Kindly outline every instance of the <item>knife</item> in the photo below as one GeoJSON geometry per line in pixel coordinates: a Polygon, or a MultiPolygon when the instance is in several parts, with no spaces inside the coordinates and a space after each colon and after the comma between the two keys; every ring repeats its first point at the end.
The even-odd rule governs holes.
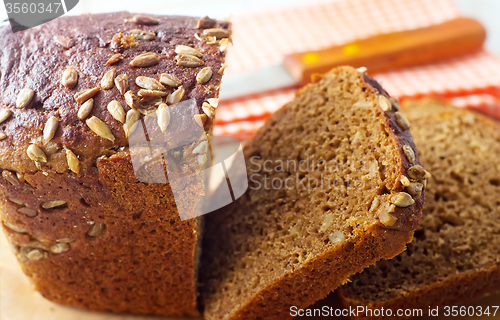
{"type": "Polygon", "coordinates": [[[285,56],[282,63],[248,72],[225,76],[221,86],[220,95],[220,100],[228,100],[253,94],[266,92],[282,88],[287,88],[300,86],[309,83],[313,74],[324,73],[336,66],[345,65],[351,65],[355,67],[366,67],[370,73],[375,73],[408,66],[423,64],[472,52],[481,48],[486,36],[486,31],[478,21],[467,18],[458,18],[425,28],[379,35],[339,46],[335,46],[321,50],[290,54],[285,56]]]}

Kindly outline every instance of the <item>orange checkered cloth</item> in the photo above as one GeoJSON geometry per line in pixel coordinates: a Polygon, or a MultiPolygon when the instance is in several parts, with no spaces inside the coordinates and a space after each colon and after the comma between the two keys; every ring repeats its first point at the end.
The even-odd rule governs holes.
{"type": "MultiPolygon", "coordinates": [[[[453,0],[338,0],[313,5],[299,6],[268,12],[262,12],[232,17],[234,45],[228,50],[226,75],[248,71],[279,63],[285,54],[320,49],[334,45],[340,45],[379,34],[408,30],[425,27],[458,17],[460,13],[453,0]]],[[[474,108],[481,112],[500,118],[500,59],[485,51],[475,53],[425,65],[398,69],[390,72],[379,73],[374,76],[390,94],[401,99],[414,98],[431,95],[446,98],[459,107],[474,108]]],[[[228,101],[221,101],[218,111],[214,135],[226,135],[244,139],[257,130],[268,116],[292,99],[295,89],[284,89],[228,101]]]]}

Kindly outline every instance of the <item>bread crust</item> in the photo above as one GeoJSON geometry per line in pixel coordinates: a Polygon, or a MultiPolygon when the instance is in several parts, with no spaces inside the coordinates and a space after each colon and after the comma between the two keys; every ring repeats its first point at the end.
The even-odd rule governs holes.
{"type": "MultiPolygon", "coordinates": [[[[218,98],[225,53],[220,50],[219,43],[208,44],[206,40],[198,40],[204,29],[197,28],[198,17],[151,16],[157,23],[133,23],[134,13],[120,12],[58,18],[38,27],[14,34],[6,27],[0,29],[1,90],[0,107],[13,113],[0,123],[0,129],[6,136],[0,143],[0,217],[3,229],[25,273],[38,291],[49,300],[65,305],[92,310],[172,316],[198,316],[197,275],[201,218],[180,221],[178,207],[194,216],[199,197],[205,193],[198,155],[193,153],[193,147],[213,126],[210,117],[200,129],[192,115],[204,113],[202,105],[210,98],[218,98]],[[115,67],[117,75],[128,75],[128,88],[137,95],[139,88],[135,80],[140,75],[159,80],[161,72],[171,74],[180,80],[185,91],[184,100],[195,99],[189,107],[173,104],[169,106],[171,121],[158,146],[171,148],[165,158],[147,159],[148,153],[141,159],[148,163],[142,169],[145,175],[165,177],[167,163],[180,170],[168,173],[170,177],[195,170],[198,174],[192,176],[175,201],[170,182],[156,184],[140,182],[135,174],[123,125],[106,106],[113,100],[118,101],[127,113],[131,109],[115,83],[110,90],[101,89],[94,97],[93,108],[88,118],[95,116],[109,127],[114,141],[99,136],[78,115],[79,105],[74,97],[77,92],[100,86],[102,77],[115,67]],[[187,67],[176,63],[176,45],[195,46],[201,53],[204,63],[202,67],[187,67]],[[146,67],[133,67],[130,62],[144,52],[157,53],[159,63],[146,67]],[[34,100],[21,109],[16,107],[17,96],[23,87],[34,90],[34,100]],[[79,79],[73,88],[64,87],[61,78],[68,67],[76,70],[79,79]],[[47,157],[46,163],[35,163],[26,151],[30,145],[37,145],[47,157]],[[43,138],[44,127],[50,117],[58,118],[58,125],[49,142],[43,138]],[[211,67],[213,72],[209,82],[201,84],[196,81],[197,74],[204,67],[211,67]],[[79,166],[70,168],[67,156],[68,149],[75,155],[79,166]],[[64,201],[63,205],[45,209],[47,200],[64,201]],[[149,38],[132,37],[133,29],[144,30],[149,38]],[[109,65],[105,64],[114,54],[122,54],[122,58],[109,65]],[[190,120],[199,131],[187,125],[190,120]]],[[[230,31],[230,23],[207,19],[208,22],[230,31]]],[[[149,138],[160,130],[158,125],[148,129],[149,138]]],[[[172,93],[175,88],[166,85],[165,92],[172,93]]],[[[152,110],[144,103],[138,107],[152,110]]]]}
{"type": "MultiPolygon", "coordinates": [[[[186,92],[182,100],[195,99],[199,114],[203,113],[202,105],[208,99],[218,97],[222,74],[218,72],[223,64],[225,53],[219,51],[219,45],[197,40],[194,34],[201,34],[204,30],[195,28],[199,18],[175,16],[150,16],[160,20],[158,25],[138,25],[128,21],[135,15],[127,12],[120,12],[59,18],[34,28],[13,34],[8,26],[0,29],[0,55],[2,62],[0,67],[1,81],[0,108],[9,109],[12,113],[9,118],[0,124],[0,129],[6,134],[6,138],[0,141],[0,168],[23,173],[32,173],[39,170],[26,153],[27,146],[35,143],[46,153],[48,160],[43,169],[67,174],[68,168],[62,146],[71,150],[79,157],[83,171],[95,165],[95,160],[102,155],[111,155],[120,147],[128,146],[122,123],[114,119],[106,107],[113,100],[119,101],[127,113],[129,109],[124,97],[115,86],[108,90],[100,90],[95,96],[91,116],[95,116],[107,124],[115,138],[114,142],[99,137],[77,116],[79,105],[73,95],[84,90],[100,86],[101,80],[107,71],[116,68],[116,75],[127,74],[129,89],[137,95],[140,88],[134,81],[139,76],[152,77],[158,81],[161,73],[172,74],[181,81],[186,92]],[[190,68],[177,65],[175,49],[178,44],[196,47],[203,53],[204,64],[200,67],[190,68]],[[132,29],[140,29],[157,34],[154,40],[132,40],[130,47],[113,48],[111,42],[116,33],[127,39],[132,29]],[[130,61],[143,52],[158,53],[159,64],[143,68],[130,66],[130,61]],[[32,102],[23,109],[16,108],[16,98],[22,88],[31,88],[35,93],[32,102]],[[42,139],[44,126],[51,115],[59,119],[59,124],[54,136],[49,142],[42,139]],[[78,72],[78,80],[76,86],[70,89],[63,86],[61,82],[62,75],[69,66],[78,72]],[[213,71],[211,80],[201,86],[195,79],[202,67],[211,67],[213,71]],[[72,45],[66,49],[57,44],[53,37],[59,35],[67,37],[72,45]],[[105,64],[114,53],[122,53],[125,58],[109,66],[105,64]]],[[[195,138],[181,128],[165,132],[166,139],[178,146],[195,138]]],[[[222,28],[230,30],[230,24],[226,22],[217,22],[222,28]]],[[[209,120],[205,127],[208,131],[213,123],[209,120]]],[[[167,86],[166,92],[171,93],[175,88],[167,86]]]]}

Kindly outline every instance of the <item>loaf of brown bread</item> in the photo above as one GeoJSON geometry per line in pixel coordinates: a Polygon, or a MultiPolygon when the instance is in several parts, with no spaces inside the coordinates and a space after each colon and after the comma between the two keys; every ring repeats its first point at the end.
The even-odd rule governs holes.
{"type": "MultiPolygon", "coordinates": [[[[356,306],[366,306],[372,309],[391,309],[393,319],[402,318],[397,316],[398,309],[422,309],[426,314],[429,306],[449,306],[467,303],[486,294],[500,291],[500,224],[499,219],[500,197],[500,124],[489,118],[471,111],[461,110],[441,102],[432,100],[406,102],[402,111],[411,116],[412,127],[411,131],[418,149],[422,164],[433,173],[426,190],[426,201],[423,212],[422,222],[407,250],[391,260],[381,261],[352,278],[352,282],[340,288],[338,292],[345,305],[356,306]]],[[[357,318],[383,319],[371,312],[357,318]]],[[[440,317],[445,312],[442,307],[440,317]]]]}
{"type": "Polygon", "coordinates": [[[249,185],[247,193],[224,209],[208,214],[202,269],[204,313],[206,319],[289,319],[291,306],[305,307],[322,298],[345,281],[351,275],[383,258],[390,258],[404,250],[420,220],[424,198],[422,190],[414,190],[409,194],[402,181],[424,182],[428,173],[420,166],[409,130],[410,123],[398,112],[399,106],[375,80],[351,67],[338,67],[298,91],[294,100],[275,113],[246,145],[244,149],[249,185]]]}
{"type": "Polygon", "coordinates": [[[0,29],[0,167],[3,175],[0,181],[0,217],[4,231],[25,273],[43,296],[57,303],[93,310],[179,316],[194,316],[199,314],[197,306],[197,270],[201,220],[196,219],[198,198],[204,194],[202,168],[208,160],[206,134],[212,126],[224,65],[224,58],[230,31],[229,24],[206,18],[137,15],[122,12],[60,18],[26,31],[13,34],[8,26],[0,29]],[[144,128],[149,136],[148,148],[137,148],[136,162],[132,163],[128,136],[144,133],[144,128]],[[168,171],[168,178],[190,175],[182,186],[167,183],[164,165],[168,171]],[[175,190],[183,192],[174,201],[175,190]],[[178,215],[182,208],[185,221],[178,215]]]}

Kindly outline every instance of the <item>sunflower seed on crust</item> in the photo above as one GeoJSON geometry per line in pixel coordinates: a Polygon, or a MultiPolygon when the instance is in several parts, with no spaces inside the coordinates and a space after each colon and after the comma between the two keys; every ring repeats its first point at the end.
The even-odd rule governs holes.
{"type": "Polygon", "coordinates": [[[424,175],[423,179],[430,179],[432,177],[431,173],[424,169],[425,174],[424,175]]]}
{"type": "Polygon", "coordinates": [[[92,237],[97,237],[103,234],[106,228],[106,225],[103,223],[96,223],[88,230],[87,235],[88,235],[92,237]]]}
{"type": "Polygon", "coordinates": [[[13,198],[8,198],[8,200],[16,204],[23,206],[25,206],[25,203],[21,200],[13,198]]]}
{"type": "Polygon", "coordinates": [[[228,38],[224,38],[219,41],[219,51],[221,52],[225,52],[227,48],[229,42],[228,38]]]}
{"type": "Polygon", "coordinates": [[[407,170],[407,173],[409,177],[412,181],[419,181],[424,178],[425,178],[426,174],[426,170],[420,165],[416,165],[411,167],[407,170]]]}
{"type": "Polygon", "coordinates": [[[139,108],[139,98],[130,90],[124,93],[126,94],[123,96],[125,99],[125,101],[130,108],[135,109],[139,108]]]}
{"type": "Polygon", "coordinates": [[[204,64],[204,61],[195,56],[181,54],[181,55],[176,56],[177,65],[179,66],[188,67],[196,67],[200,66],[204,64]]]}
{"type": "Polygon", "coordinates": [[[56,44],[65,49],[69,49],[70,48],[74,45],[74,41],[62,35],[55,35],[54,37],[53,35],[53,40],[56,44]]]}
{"type": "Polygon", "coordinates": [[[138,93],[138,96],[145,98],[162,97],[167,96],[168,94],[167,92],[163,91],[156,90],[140,89],[138,93]]]}
{"type": "Polygon", "coordinates": [[[101,88],[105,90],[107,90],[111,89],[114,85],[114,79],[116,75],[116,68],[112,68],[112,69],[106,72],[101,80],[101,88]]]}
{"type": "Polygon", "coordinates": [[[175,49],[175,53],[180,55],[181,54],[195,56],[200,58],[201,56],[202,58],[202,54],[196,49],[195,48],[184,45],[177,45],[175,49]]]}
{"type": "Polygon", "coordinates": [[[90,98],[82,104],[78,110],[77,117],[78,115],[78,118],[83,120],[89,116],[92,110],[93,106],[93,98],[90,98]]]}
{"type": "Polygon", "coordinates": [[[207,116],[212,119],[213,118],[215,117],[215,110],[209,103],[205,102],[202,105],[202,109],[207,116]]]}
{"type": "Polygon", "coordinates": [[[183,98],[185,93],[185,89],[181,86],[179,88],[170,94],[168,96],[166,100],[167,104],[171,105],[180,102],[183,98]]]}
{"type": "Polygon", "coordinates": [[[404,187],[406,187],[410,185],[410,181],[407,176],[402,175],[400,179],[401,183],[404,187]]]}
{"type": "Polygon", "coordinates": [[[207,101],[213,108],[217,108],[218,107],[219,99],[217,98],[208,98],[207,101]]]}
{"type": "Polygon", "coordinates": [[[26,258],[31,261],[38,261],[42,259],[47,258],[47,252],[44,251],[40,249],[36,249],[30,249],[25,255],[26,258]]]}
{"type": "Polygon", "coordinates": [[[156,36],[157,35],[153,32],[150,32],[138,29],[134,29],[129,31],[129,34],[135,38],[135,39],[142,40],[154,40],[156,36]]]}
{"type": "Polygon", "coordinates": [[[0,123],[4,122],[5,120],[9,118],[12,113],[12,111],[10,109],[2,108],[0,110],[0,123]]]}
{"type": "Polygon", "coordinates": [[[16,172],[16,176],[21,182],[25,182],[24,175],[22,173],[16,172]]]}
{"type": "Polygon", "coordinates": [[[75,100],[80,104],[84,102],[93,97],[96,93],[100,91],[100,89],[99,87],[95,87],[93,88],[84,90],[84,91],[79,92],[74,95],[75,100]]]}
{"type": "Polygon", "coordinates": [[[139,76],[135,79],[135,83],[140,87],[145,89],[154,90],[166,90],[166,89],[160,82],[153,78],[143,76],[139,76]]]}
{"type": "Polygon", "coordinates": [[[194,35],[194,36],[197,40],[201,42],[204,41],[200,36],[200,34],[199,36],[196,32],[194,35]]]}
{"type": "Polygon", "coordinates": [[[41,206],[45,209],[50,209],[62,206],[67,204],[67,202],[63,200],[57,199],[53,199],[51,200],[47,200],[43,202],[42,202],[41,206]]]}
{"type": "Polygon", "coordinates": [[[170,74],[166,73],[162,73],[160,76],[160,83],[161,83],[168,86],[176,88],[183,84],[182,83],[182,82],[174,76],[170,74]]]}
{"type": "Polygon", "coordinates": [[[11,171],[7,170],[3,170],[2,173],[2,177],[6,179],[10,184],[17,188],[21,187],[22,185],[20,181],[17,177],[17,176],[12,173],[11,171]]]}
{"type": "Polygon", "coordinates": [[[208,142],[206,141],[202,141],[198,146],[194,148],[192,152],[196,154],[206,154],[208,151],[208,142]]]}
{"type": "Polygon", "coordinates": [[[207,115],[205,114],[195,114],[194,117],[194,119],[199,126],[203,128],[204,126],[204,125],[208,119],[207,115]]]}
{"type": "Polygon", "coordinates": [[[392,107],[395,111],[399,111],[400,110],[399,99],[396,97],[395,97],[388,99],[391,101],[392,107]]]}
{"type": "Polygon", "coordinates": [[[155,18],[143,15],[136,15],[132,17],[130,21],[136,24],[141,25],[155,25],[159,24],[159,20],[155,18]]]}
{"type": "Polygon", "coordinates": [[[22,207],[17,210],[17,212],[18,212],[29,217],[35,217],[37,215],[37,211],[36,210],[25,207],[22,207]]]}
{"type": "Polygon", "coordinates": [[[205,36],[206,44],[210,45],[215,44],[217,44],[218,43],[217,38],[218,37],[212,36],[205,36]]]}
{"type": "Polygon", "coordinates": [[[78,158],[73,152],[72,150],[68,149],[66,149],[66,156],[69,169],[75,173],[79,173],[80,169],[80,162],[78,158]]]}
{"type": "Polygon", "coordinates": [[[204,16],[198,20],[196,28],[201,29],[205,29],[212,28],[216,27],[217,23],[218,22],[214,19],[209,18],[208,16],[204,16]]]}
{"type": "Polygon", "coordinates": [[[141,114],[139,111],[132,109],[127,112],[125,125],[124,123],[123,127],[125,132],[125,136],[128,137],[135,129],[140,118],[141,114]]]}
{"type": "Polygon", "coordinates": [[[155,108],[159,106],[163,101],[161,97],[150,97],[146,98],[140,98],[140,105],[143,107],[142,112],[141,109],[138,109],[140,112],[144,114],[143,111],[147,114],[155,111],[153,110],[145,110],[144,108],[155,108]]]}
{"type": "Polygon", "coordinates": [[[207,161],[207,156],[205,155],[199,155],[197,158],[199,164],[202,165],[207,161]]]}
{"type": "Polygon", "coordinates": [[[157,112],[156,110],[157,116],[158,124],[160,128],[161,132],[165,132],[170,122],[170,111],[168,106],[164,103],[163,103],[158,106],[157,112]]]}
{"type": "Polygon", "coordinates": [[[225,70],[227,67],[228,66],[224,64],[223,63],[217,73],[219,74],[223,74],[225,70]]]}
{"type": "Polygon", "coordinates": [[[132,124],[138,121],[139,121],[140,117],[140,112],[132,109],[128,111],[126,117],[126,123],[130,123],[132,124]]]}
{"type": "Polygon", "coordinates": [[[411,126],[410,123],[404,115],[399,112],[395,112],[394,116],[395,114],[396,121],[399,127],[404,131],[408,130],[411,126]]]}
{"type": "Polygon", "coordinates": [[[6,138],[7,137],[5,133],[1,130],[0,131],[0,141],[6,138]]]}
{"type": "Polygon", "coordinates": [[[205,67],[200,70],[196,77],[197,82],[201,84],[204,84],[210,80],[212,76],[212,71],[211,67],[205,67]]]}
{"type": "Polygon", "coordinates": [[[75,69],[71,68],[66,68],[63,73],[62,75],[61,82],[63,86],[69,89],[72,89],[77,83],[78,77],[78,73],[75,69]]]}
{"type": "Polygon", "coordinates": [[[404,145],[403,148],[404,153],[408,161],[411,163],[415,162],[416,158],[414,150],[408,145],[404,145]]]}
{"type": "Polygon", "coordinates": [[[31,144],[27,149],[27,154],[30,159],[36,162],[45,163],[47,162],[47,159],[45,154],[42,149],[35,145],[31,144]]]}
{"type": "Polygon", "coordinates": [[[110,47],[113,49],[118,49],[122,46],[123,34],[121,33],[115,33],[112,38],[110,43],[110,47]]]}
{"type": "Polygon", "coordinates": [[[124,58],[123,54],[119,53],[117,53],[110,57],[106,63],[106,65],[111,65],[116,63],[120,61],[124,58]]]}
{"type": "Polygon", "coordinates": [[[51,116],[47,121],[44,128],[43,132],[43,136],[44,140],[49,141],[54,137],[56,131],[58,126],[58,122],[59,122],[57,118],[53,116],[51,116]]]}
{"type": "Polygon", "coordinates": [[[95,116],[92,116],[92,117],[86,120],[86,123],[89,128],[96,134],[101,137],[109,140],[113,142],[115,141],[115,138],[111,132],[110,128],[101,120],[95,116]]]}
{"type": "Polygon", "coordinates": [[[55,254],[60,254],[66,252],[70,250],[70,245],[66,243],[57,243],[50,246],[50,251],[55,254]]]}
{"type": "Polygon", "coordinates": [[[418,182],[411,182],[407,188],[408,193],[417,199],[420,199],[423,188],[423,184],[418,182]]]}
{"type": "Polygon", "coordinates": [[[30,104],[33,99],[34,95],[34,91],[32,89],[28,88],[25,88],[21,89],[17,97],[16,102],[16,106],[19,110],[26,107],[30,104]]]}
{"type": "Polygon", "coordinates": [[[138,108],[140,103],[139,98],[130,90],[126,92],[124,96],[125,101],[129,107],[133,109],[137,109],[138,108]]]}
{"type": "Polygon", "coordinates": [[[9,229],[16,232],[21,233],[26,233],[28,232],[24,229],[6,221],[3,221],[3,224],[9,229]]]}
{"type": "Polygon", "coordinates": [[[147,67],[155,65],[159,63],[159,59],[157,54],[152,52],[147,52],[141,54],[137,56],[131,61],[130,62],[130,66],[137,67],[147,67]]]}
{"type": "Polygon", "coordinates": [[[203,31],[203,35],[209,37],[214,37],[218,39],[227,38],[231,35],[230,34],[227,30],[220,28],[209,28],[211,29],[206,29],[203,31]]]}
{"type": "Polygon", "coordinates": [[[388,98],[387,98],[383,95],[379,95],[378,100],[379,105],[381,109],[385,112],[391,111],[392,107],[391,103],[388,98]]]}
{"type": "Polygon", "coordinates": [[[381,210],[378,216],[379,217],[379,221],[384,225],[389,227],[394,225],[398,219],[394,214],[390,213],[395,211],[394,210],[395,205],[391,204],[388,208],[386,207],[381,210]]]}
{"type": "Polygon", "coordinates": [[[70,243],[76,241],[75,239],[71,238],[63,238],[61,239],[57,239],[56,242],[59,243],[70,243]]]}
{"type": "Polygon", "coordinates": [[[415,202],[411,195],[405,192],[401,192],[394,194],[391,198],[391,203],[392,203],[398,207],[407,207],[414,204],[415,202]]]}
{"type": "Polygon", "coordinates": [[[117,88],[121,94],[125,94],[126,90],[127,92],[129,87],[128,80],[128,76],[125,74],[121,74],[115,77],[115,84],[117,88]]]}
{"type": "Polygon", "coordinates": [[[126,115],[124,110],[122,106],[117,100],[112,100],[114,101],[109,102],[107,106],[107,109],[114,119],[123,123],[125,122],[126,115]]]}

